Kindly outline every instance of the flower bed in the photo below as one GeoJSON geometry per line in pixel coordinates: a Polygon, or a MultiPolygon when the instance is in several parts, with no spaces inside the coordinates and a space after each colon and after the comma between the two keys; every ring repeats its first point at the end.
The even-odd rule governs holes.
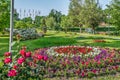
{"type": "Polygon", "coordinates": [[[105,43],[107,41],[103,40],[94,40],[92,41],[97,43],[100,42],[98,43],[102,42],[105,43]]]}
{"type": "Polygon", "coordinates": [[[120,50],[105,48],[106,49],[100,48],[89,47],[71,46],[60,46],[60,47],[42,48],[35,50],[34,55],[32,52],[28,51],[25,49],[20,50],[19,54],[15,57],[13,61],[8,57],[12,54],[8,53],[5,53],[4,68],[3,72],[5,72],[5,74],[1,76],[3,77],[1,78],[5,78],[6,75],[9,78],[17,79],[21,78],[28,79],[32,78],[33,79],[44,77],[44,78],[53,77],[81,77],[79,78],[90,77],[99,76],[107,74],[116,74],[116,72],[120,72],[120,50]],[[11,63],[12,61],[12,65],[11,63]]]}

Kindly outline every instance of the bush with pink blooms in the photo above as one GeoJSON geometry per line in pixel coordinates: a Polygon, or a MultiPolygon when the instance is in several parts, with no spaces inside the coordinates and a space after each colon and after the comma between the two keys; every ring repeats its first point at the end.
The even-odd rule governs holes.
{"type": "Polygon", "coordinates": [[[87,77],[89,78],[98,76],[107,75],[109,74],[114,75],[118,72],[120,72],[120,50],[116,49],[102,48],[89,47],[71,46],[58,46],[60,47],[42,48],[38,49],[33,52],[29,51],[26,50],[26,48],[22,48],[16,56],[11,59],[10,57],[11,53],[8,52],[4,54],[5,59],[3,61],[4,65],[3,66],[0,70],[0,78],[5,80],[6,79],[20,80],[23,79],[27,80],[32,79],[36,79],[40,80],[44,78],[48,78],[59,77],[59,78],[63,77],[68,78],[73,77],[77,77],[82,78],[87,77]]]}

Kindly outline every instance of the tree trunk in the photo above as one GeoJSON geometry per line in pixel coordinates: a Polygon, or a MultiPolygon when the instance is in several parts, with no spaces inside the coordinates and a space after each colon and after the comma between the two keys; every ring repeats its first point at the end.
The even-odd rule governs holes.
{"type": "Polygon", "coordinates": [[[93,26],[92,31],[93,29],[93,34],[95,34],[95,28],[93,26]]]}
{"type": "Polygon", "coordinates": [[[80,33],[82,33],[82,28],[79,26],[80,33]]]}
{"type": "Polygon", "coordinates": [[[43,32],[46,33],[47,31],[47,27],[44,26],[43,28],[43,32]]]}

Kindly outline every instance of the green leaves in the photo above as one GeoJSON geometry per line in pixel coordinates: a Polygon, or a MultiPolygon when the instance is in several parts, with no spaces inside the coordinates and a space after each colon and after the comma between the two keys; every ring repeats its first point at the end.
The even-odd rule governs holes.
{"type": "Polygon", "coordinates": [[[6,1],[2,0],[0,2],[0,30],[2,30],[7,27],[9,27],[10,18],[9,20],[10,16],[8,15],[10,15],[9,10],[10,12],[9,6],[10,8],[10,0],[4,0],[6,1]]]}
{"type": "Polygon", "coordinates": [[[108,6],[108,10],[109,16],[110,16],[108,21],[112,24],[115,25],[120,31],[120,0],[113,0],[111,4],[108,6]]]}

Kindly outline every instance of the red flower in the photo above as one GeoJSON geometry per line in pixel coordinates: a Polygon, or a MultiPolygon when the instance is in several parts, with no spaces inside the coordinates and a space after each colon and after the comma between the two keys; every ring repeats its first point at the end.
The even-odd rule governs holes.
{"type": "Polygon", "coordinates": [[[112,63],[113,61],[114,60],[110,59],[109,62],[112,63]]]}
{"type": "Polygon", "coordinates": [[[27,52],[26,55],[26,57],[31,57],[31,52],[27,52]]]}
{"type": "Polygon", "coordinates": [[[11,58],[6,58],[4,61],[5,64],[7,64],[11,62],[12,62],[11,58]]]}
{"type": "Polygon", "coordinates": [[[33,65],[33,62],[30,62],[28,63],[30,67],[31,66],[33,65]]]}
{"type": "Polygon", "coordinates": [[[8,76],[11,77],[18,75],[17,74],[16,70],[11,70],[8,72],[8,76]]]}
{"type": "Polygon", "coordinates": [[[6,57],[10,56],[12,54],[9,52],[7,52],[3,55],[6,57]]]}
{"type": "Polygon", "coordinates": [[[26,55],[26,53],[24,49],[23,49],[19,51],[21,52],[19,53],[23,56],[21,57],[25,57],[26,55]]]}
{"type": "Polygon", "coordinates": [[[19,58],[17,61],[17,63],[21,65],[25,60],[24,58],[19,58]]]}
{"type": "Polygon", "coordinates": [[[83,73],[82,71],[81,76],[84,77],[85,75],[84,71],[83,73]]]}
{"type": "Polygon", "coordinates": [[[43,58],[43,56],[41,55],[37,55],[37,59],[39,60],[42,60],[43,58]]]}
{"type": "Polygon", "coordinates": [[[101,63],[102,62],[98,61],[97,64],[100,65],[101,63]]]}
{"type": "Polygon", "coordinates": [[[119,67],[117,66],[113,66],[113,69],[118,70],[119,67]]]}
{"type": "Polygon", "coordinates": [[[93,69],[95,70],[92,70],[93,73],[96,74],[97,70],[93,69]]]}
{"type": "Polygon", "coordinates": [[[77,70],[76,73],[78,76],[80,74],[80,70],[77,70]]]}
{"type": "Polygon", "coordinates": [[[89,62],[85,62],[85,65],[88,66],[89,62]]]}
{"type": "Polygon", "coordinates": [[[14,69],[18,69],[18,66],[16,65],[13,66],[14,69]]]}
{"type": "Polygon", "coordinates": [[[86,64],[84,63],[86,62],[82,61],[82,65],[86,64]]]}

